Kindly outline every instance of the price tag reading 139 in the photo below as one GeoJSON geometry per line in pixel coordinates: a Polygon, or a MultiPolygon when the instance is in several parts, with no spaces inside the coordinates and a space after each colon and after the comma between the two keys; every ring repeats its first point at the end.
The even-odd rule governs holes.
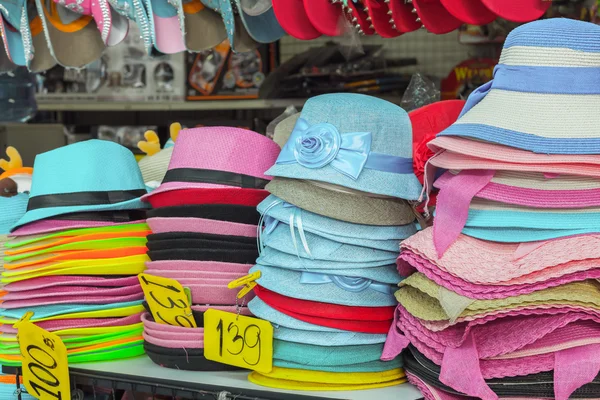
{"type": "Polygon", "coordinates": [[[253,370],[264,373],[272,372],[273,348],[273,326],[267,321],[213,309],[209,309],[204,314],[204,356],[209,360],[253,370]]]}
{"type": "Polygon", "coordinates": [[[67,350],[64,344],[58,336],[43,329],[28,321],[33,313],[29,313],[14,326],[19,329],[17,336],[22,357],[22,368],[23,382],[29,394],[41,400],[71,400],[67,354],[67,350]]]}
{"type": "Polygon", "coordinates": [[[195,328],[197,326],[191,310],[190,302],[184,289],[180,283],[172,279],[150,275],[142,273],[138,275],[139,280],[149,307],[156,322],[159,323],[177,326],[195,328]]]}

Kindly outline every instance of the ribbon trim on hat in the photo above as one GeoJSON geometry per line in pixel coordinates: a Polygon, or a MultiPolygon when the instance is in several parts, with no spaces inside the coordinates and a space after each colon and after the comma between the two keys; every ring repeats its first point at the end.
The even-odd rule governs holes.
{"type": "Polygon", "coordinates": [[[205,183],[220,184],[242,188],[263,189],[270,180],[259,178],[253,176],[224,171],[189,168],[180,168],[167,171],[162,183],[173,182],[184,182],[205,183]]]}
{"type": "Polygon", "coordinates": [[[136,199],[146,194],[148,192],[142,188],[137,190],[115,191],[81,192],[43,195],[30,197],[27,209],[27,211],[43,208],[61,207],[84,206],[116,204],[136,199]]]}
{"type": "Polygon", "coordinates": [[[316,169],[328,166],[354,180],[358,178],[364,168],[372,169],[385,172],[405,174],[413,173],[413,162],[411,158],[405,158],[379,153],[371,152],[372,134],[368,132],[340,133],[334,125],[327,123],[321,123],[311,126],[304,118],[299,118],[286,144],[277,159],[276,164],[293,164],[297,163],[306,168],[316,169]]]}
{"type": "Polygon", "coordinates": [[[333,283],[341,289],[351,292],[362,292],[369,289],[385,294],[393,295],[394,291],[394,286],[364,278],[356,277],[350,277],[335,275],[324,274],[320,273],[303,271],[301,274],[300,283],[303,284],[324,284],[333,283]]]}

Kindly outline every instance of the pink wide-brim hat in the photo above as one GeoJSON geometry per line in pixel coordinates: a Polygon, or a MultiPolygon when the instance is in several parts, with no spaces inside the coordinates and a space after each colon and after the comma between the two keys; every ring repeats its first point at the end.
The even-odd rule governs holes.
{"type": "Polygon", "coordinates": [[[0,306],[4,309],[9,309],[22,308],[47,305],[70,304],[110,304],[118,302],[128,302],[142,300],[144,299],[144,295],[142,291],[141,293],[131,294],[119,296],[109,295],[89,295],[77,297],[69,295],[65,296],[58,296],[24,299],[3,301],[0,306]]]}
{"type": "MultiPolygon", "coordinates": [[[[51,332],[68,329],[83,328],[109,327],[126,326],[130,326],[135,329],[135,325],[140,323],[142,313],[138,313],[130,316],[124,317],[98,318],[86,318],[64,319],[53,320],[36,322],[35,324],[43,329],[51,332]]],[[[18,330],[9,324],[0,325],[0,332],[11,333],[17,334],[18,330]]]]}
{"type": "Polygon", "coordinates": [[[153,275],[153,271],[161,270],[170,271],[175,277],[175,272],[181,272],[183,276],[193,277],[193,274],[200,272],[212,272],[235,273],[243,274],[241,276],[246,275],[253,264],[243,264],[212,261],[177,260],[161,260],[159,261],[151,261],[146,263],[147,272],[153,275]]]}
{"type": "Polygon", "coordinates": [[[10,292],[32,291],[46,288],[59,291],[61,286],[89,286],[97,288],[101,287],[112,288],[117,288],[135,286],[139,286],[139,281],[137,276],[133,276],[121,278],[113,277],[107,278],[95,276],[88,276],[66,275],[64,276],[51,276],[34,278],[22,281],[15,282],[4,285],[3,290],[10,292]]]}
{"type": "Polygon", "coordinates": [[[132,224],[137,224],[145,222],[144,220],[140,220],[123,223],[119,223],[99,221],[83,221],[57,220],[48,219],[44,220],[38,221],[22,226],[10,233],[10,236],[16,236],[16,237],[42,234],[55,232],[72,229],[83,228],[89,228],[109,226],[118,226],[132,224]]]}
{"type": "Polygon", "coordinates": [[[453,245],[445,253],[442,257],[438,257],[433,238],[433,229],[429,227],[401,242],[401,251],[409,251],[429,261],[448,273],[468,282],[484,285],[488,284],[496,285],[532,284],[578,272],[585,271],[600,267],[597,262],[600,258],[600,234],[581,235],[540,242],[533,242],[524,244],[491,242],[478,239],[461,234],[453,245]]]}
{"type": "Polygon", "coordinates": [[[250,186],[256,189],[264,188],[261,182],[267,183],[271,178],[266,176],[265,172],[275,163],[280,151],[279,146],[269,138],[249,130],[230,127],[205,127],[181,130],[175,144],[169,167],[162,184],[153,192],[141,198],[146,201],[151,195],[180,189],[201,188],[242,188],[250,186]]]}
{"type": "Polygon", "coordinates": [[[169,218],[157,217],[155,218],[150,218],[146,221],[153,233],[184,232],[203,233],[210,234],[234,236],[257,237],[257,226],[226,221],[198,218],[169,218]]]}

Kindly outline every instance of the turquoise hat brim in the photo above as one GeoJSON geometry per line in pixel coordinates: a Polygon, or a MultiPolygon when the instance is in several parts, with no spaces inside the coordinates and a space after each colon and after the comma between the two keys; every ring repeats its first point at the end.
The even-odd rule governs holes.
{"type": "Polygon", "coordinates": [[[374,334],[354,332],[322,332],[294,329],[281,326],[274,326],[274,338],[284,341],[325,346],[357,345],[364,344],[384,343],[388,335],[382,334],[374,334]]]}
{"type": "Polygon", "coordinates": [[[12,225],[14,225],[18,220],[22,218],[26,211],[28,200],[28,195],[23,193],[12,197],[7,198],[3,197],[0,197],[0,235],[8,234],[12,225]]]}
{"type": "Polygon", "coordinates": [[[488,241],[507,243],[516,243],[542,241],[571,236],[595,233],[599,232],[599,228],[583,229],[536,229],[514,228],[471,228],[467,227],[463,229],[462,233],[468,236],[488,241]]]}
{"type": "Polygon", "coordinates": [[[41,220],[57,216],[71,213],[82,212],[107,211],[134,210],[139,209],[145,209],[149,208],[148,204],[143,202],[138,198],[114,204],[94,205],[70,206],[43,208],[37,209],[26,212],[24,216],[11,228],[11,232],[20,227],[27,224],[41,220]]]}
{"type": "Polygon", "coordinates": [[[399,357],[391,361],[373,361],[362,363],[339,366],[308,366],[283,360],[273,360],[273,365],[279,367],[307,370],[330,372],[350,373],[355,372],[381,372],[388,371],[392,369],[400,368],[403,366],[402,359],[399,357]]]}

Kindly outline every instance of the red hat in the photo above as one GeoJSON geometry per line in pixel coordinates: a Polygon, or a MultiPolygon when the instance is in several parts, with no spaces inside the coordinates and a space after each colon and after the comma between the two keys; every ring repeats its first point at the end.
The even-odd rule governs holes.
{"type": "Polygon", "coordinates": [[[391,38],[399,36],[404,33],[393,27],[393,20],[388,12],[389,12],[389,6],[384,2],[380,2],[377,0],[364,0],[373,26],[376,32],[383,38],[391,38]]]}
{"type": "Polygon", "coordinates": [[[356,27],[360,28],[360,29],[364,35],[373,35],[375,31],[369,19],[369,15],[364,9],[362,5],[357,3],[355,4],[352,0],[348,2],[348,8],[345,10],[346,14],[346,18],[356,27]]]}
{"type": "Polygon", "coordinates": [[[462,25],[462,21],[456,18],[445,9],[440,0],[412,0],[414,6],[417,11],[418,16],[425,27],[429,31],[436,34],[443,34],[448,33],[458,28],[462,25]]]}
{"type": "Polygon", "coordinates": [[[535,20],[541,17],[548,9],[552,3],[551,1],[543,0],[482,0],[483,4],[491,11],[500,17],[515,22],[527,22],[535,20]]]}
{"type": "Polygon", "coordinates": [[[347,306],[290,298],[276,293],[257,285],[254,289],[256,296],[275,310],[302,321],[326,327],[364,333],[387,333],[393,320],[394,307],[369,307],[347,306]]]}
{"type": "Polygon", "coordinates": [[[409,116],[411,121],[413,134],[413,167],[415,174],[422,184],[425,164],[430,157],[433,156],[433,152],[427,147],[427,143],[434,139],[437,134],[450,126],[456,121],[466,102],[463,100],[449,100],[445,101],[439,101],[409,112],[409,116]]]}
{"type": "Polygon", "coordinates": [[[321,33],[313,26],[309,19],[305,9],[303,0],[272,0],[273,10],[278,21],[284,30],[290,35],[295,38],[303,40],[311,40],[320,37],[321,33]]]}
{"type": "Polygon", "coordinates": [[[414,9],[411,4],[405,2],[405,0],[391,0],[388,4],[389,8],[392,13],[391,15],[397,30],[404,33],[409,32],[415,31],[423,26],[421,22],[417,20],[417,15],[413,11],[414,9]]]}
{"type": "Polygon", "coordinates": [[[329,0],[304,0],[304,8],[309,19],[313,26],[324,35],[333,36],[340,36],[343,32],[343,25],[342,21],[343,17],[343,11],[340,3],[333,3],[329,0]]]}
{"type": "Polygon", "coordinates": [[[440,0],[448,12],[458,19],[468,24],[477,25],[482,25],[489,24],[497,18],[497,15],[491,11],[483,4],[481,0],[440,0]]]}
{"type": "Polygon", "coordinates": [[[265,189],[238,189],[220,188],[218,189],[185,189],[160,193],[149,197],[148,200],[154,208],[188,205],[216,204],[229,204],[255,207],[270,194],[265,189]]]}

